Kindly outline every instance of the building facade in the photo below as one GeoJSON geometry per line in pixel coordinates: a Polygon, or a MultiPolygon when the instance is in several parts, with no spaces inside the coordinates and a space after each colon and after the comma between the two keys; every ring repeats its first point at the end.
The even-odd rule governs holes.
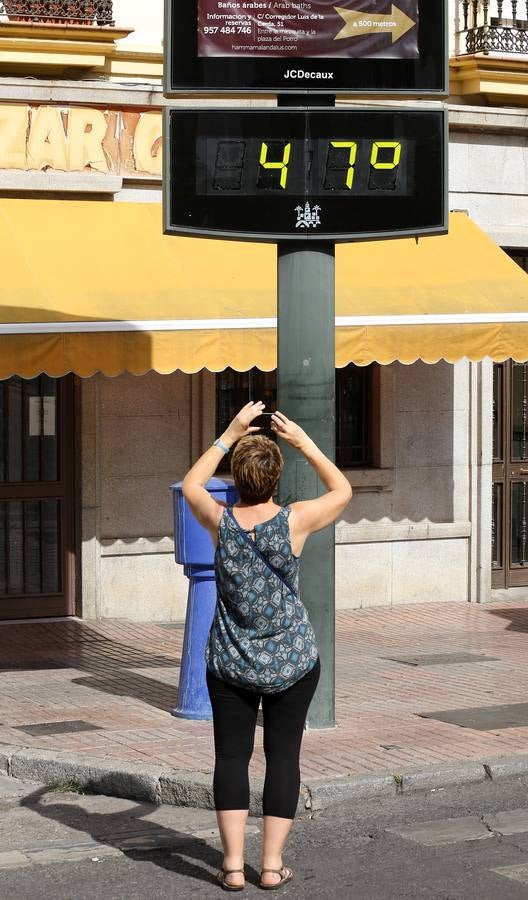
{"type": "MultiPolygon", "coordinates": [[[[0,619],[68,615],[177,622],[185,617],[188,582],[175,562],[170,487],[209,444],[238,402],[258,395],[274,401],[274,373],[182,372],[174,359],[173,372],[53,377],[44,372],[29,380],[14,373],[0,383],[0,619]]],[[[430,601],[487,601],[495,590],[528,590],[526,509],[528,476],[527,367],[523,363],[478,361],[349,366],[337,372],[337,458],[354,487],[354,497],[336,528],[336,602],[338,609],[430,601]]],[[[151,204],[161,202],[163,2],[127,0],[87,4],[77,0],[66,17],[57,18],[52,3],[6,2],[0,6],[0,200],[16,201],[22,217],[28,200],[44,204],[81,198],[92,203],[151,204]]],[[[511,3],[490,1],[474,19],[473,5],[461,2],[451,7],[450,208],[463,211],[526,270],[528,206],[526,174],[528,24],[515,18],[511,3]]],[[[16,297],[1,295],[0,305],[16,306],[16,297]]],[[[181,105],[225,102],[187,99],[181,105]]],[[[28,247],[29,263],[37,249],[28,247]]]]}

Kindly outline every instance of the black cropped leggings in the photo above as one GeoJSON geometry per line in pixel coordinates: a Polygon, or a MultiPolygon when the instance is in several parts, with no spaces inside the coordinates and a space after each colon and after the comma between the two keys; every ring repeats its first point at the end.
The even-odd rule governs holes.
{"type": "Polygon", "coordinates": [[[207,671],[207,684],[213,712],[215,750],[214,793],[216,810],[249,809],[249,788],[248,767],[253,751],[257,714],[261,698],[264,724],[264,749],[266,760],[266,772],[263,796],[263,815],[294,819],[299,797],[300,780],[299,759],[303,731],[309,706],[317,686],[320,674],[320,660],[314,668],[286,690],[272,694],[263,694],[228,684],[207,671]]]}

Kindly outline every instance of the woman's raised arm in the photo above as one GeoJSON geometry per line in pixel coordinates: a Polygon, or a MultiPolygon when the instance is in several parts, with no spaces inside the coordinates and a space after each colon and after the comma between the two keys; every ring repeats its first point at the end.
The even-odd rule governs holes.
{"type": "Polygon", "coordinates": [[[330,525],[344,509],[352,497],[352,488],[347,479],[332,461],[328,459],[301,427],[278,411],[272,415],[272,428],[274,432],[302,454],[312,467],[327,489],[327,493],[320,497],[292,504],[292,515],[289,526],[295,530],[297,541],[301,546],[309,535],[330,525]]]}
{"type": "Polygon", "coordinates": [[[211,446],[197,461],[189,471],[183,480],[182,487],[183,495],[197,520],[214,535],[219,523],[223,507],[208,492],[205,488],[205,484],[214,474],[225,452],[224,447],[228,451],[242,437],[248,434],[260,431],[259,427],[251,426],[252,421],[264,410],[264,404],[259,401],[246,404],[239,412],[219,439],[219,444],[211,446]]]}

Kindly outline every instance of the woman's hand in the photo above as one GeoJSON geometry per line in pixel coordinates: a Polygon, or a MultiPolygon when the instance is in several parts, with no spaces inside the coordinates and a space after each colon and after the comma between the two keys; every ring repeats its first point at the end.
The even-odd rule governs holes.
{"type": "Polygon", "coordinates": [[[271,428],[277,435],[285,440],[289,444],[299,450],[309,439],[307,434],[302,428],[277,410],[271,417],[271,428]]]}
{"type": "Polygon", "coordinates": [[[225,435],[233,444],[241,438],[248,434],[255,432],[259,432],[262,430],[257,426],[252,426],[251,422],[263,412],[265,405],[262,401],[255,402],[251,401],[239,411],[226,430],[225,435]]]}

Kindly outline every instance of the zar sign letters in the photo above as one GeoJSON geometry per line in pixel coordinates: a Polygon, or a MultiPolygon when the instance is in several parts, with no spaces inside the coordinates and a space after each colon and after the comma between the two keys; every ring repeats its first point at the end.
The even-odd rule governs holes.
{"type": "Polygon", "coordinates": [[[150,175],[162,176],[162,117],[160,112],[108,111],[95,108],[67,108],[55,106],[37,106],[0,104],[0,169],[33,171],[50,170],[120,175],[127,177],[150,175]]]}

